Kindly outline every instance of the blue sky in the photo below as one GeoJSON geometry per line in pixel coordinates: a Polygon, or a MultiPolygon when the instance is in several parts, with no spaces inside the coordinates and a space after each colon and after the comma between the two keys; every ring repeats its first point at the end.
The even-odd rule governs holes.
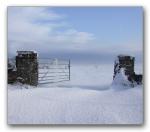
{"type": "Polygon", "coordinates": [[[65,19],[68,21],[76,28],[81,30],[94,33],[97,36],[95,37],[100,37],[102,36],[106,38],[108,37],[111,39],[115,38],[114,39],[116,42],[116,38],[115,34],[120,35],[121,38],[126,37],[131,37],[135,39],[137,39],[137,37],[141,37],[142,33],[142,18],[143,14],[142,9],[141,7],[132,8],[134,7],[128,7],[124,8],[120,7],[116,8],[112,7],[92,7],[86,8],[80,7],[76,8],[68,7],[67,8],[63,7],[64,8],[55,8],[55,9],[58,13],[67,14],[68,17],[65,19]]]}
{"type": "Polygon", "coordinates": [[[142,60],[143,44],[143,11],[142,7],[8,7],[8,50],[9,56],[14,56],[16,50],[36,50],[41,57],[47,57],[69,58],[77,62],[89,62],[95,63],[100,61],[107,62],[111,62],[116,55],[121,54],[128,54],[136,57],[139,62],[142,60]]]}

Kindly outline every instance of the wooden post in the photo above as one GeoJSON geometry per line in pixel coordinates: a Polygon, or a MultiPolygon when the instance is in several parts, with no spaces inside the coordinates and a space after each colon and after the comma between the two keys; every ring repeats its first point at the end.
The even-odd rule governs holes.
{"type": "Polygon", "coordinates": [[[69,70],[69,81],[70,79],[70,59],[69,62],[69,66],[68,64],[69,70]]]}

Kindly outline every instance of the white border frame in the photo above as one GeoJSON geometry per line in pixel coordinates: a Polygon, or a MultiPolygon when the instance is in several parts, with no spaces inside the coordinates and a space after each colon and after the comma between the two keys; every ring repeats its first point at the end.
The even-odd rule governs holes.
{"type": "Polygon", "coordinates": [[[104,130],[113,132],[114,131],[124,131],[128,130],[129,132],[148,131],[150,128],[149,120],[150,118],[150,114],[148,114],[148,110],[150,106],[150,102],[148,94],[150,90],[148,79],[149,71],[150,73],[149,66],[150,62],[148,60],[149,55],[150,57],[150,52],[148,52],[149,47],[148,42],[148,32],[150,29],[147,24],[150,18],[148,18],[148,12],[150,12],[150,4],[149,0],[136,1],[134,0],[102,0],[104,1],[96,0],[88,0],[84,1],[78,0],[73,1],[69,0],[18,0],[1,0],[0,5],[0,50],[1,48],[0,57],[0,107],[1,105],[0,112],[0,130],[6,132],[4,131],[8,131],[15,130],[20,131],[20,130],[24,131],[28,130],[29,131],[42,131],[43,129],[49,131],[49,129],[56,131],[68,131],[72,130],[73,131],[77,130],[80,131],[84,130],[87,131],[93,130],[95,131],[104,130]],[[143,6],[144,10],[144,28],[144,47],[145,51],[144,53],[145,59],[144,57],[145,62],[144,67],[144,74],[145,79],[144,83],[145,87],[145,116],[144,125],[140,126],[123,126],[119,127],[119,125],[117,126],[110,126],[108,127],[107,125],[103,126],[81,126],[77,126],[79,127],[73,126],[69,127],[65,126],[47,126],[41,125],[43,126],[28,126],[14,127],[7,125],[7,73],[7,64],[6,66],[7,60],[7,6],[143,6]]]}

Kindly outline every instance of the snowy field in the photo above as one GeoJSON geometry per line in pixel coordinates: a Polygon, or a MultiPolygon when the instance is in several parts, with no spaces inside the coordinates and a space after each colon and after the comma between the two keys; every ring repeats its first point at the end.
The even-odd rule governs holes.
{"type": "MultiPolygon", "coordinates": [[[[111,86],[113,74],[113,65],[71,65],[71,81],[68,81],[55,84],[51,84],[39,85],[36,89],[30,86],[12,85],[8,85],[8,123],[11,124],[139,124],[143,123],[143,86],[137,86],[134,88],[119,86],[111,86]]],[[[137,73],[142,73],[141,67],[135,67],[137,73]]]]}

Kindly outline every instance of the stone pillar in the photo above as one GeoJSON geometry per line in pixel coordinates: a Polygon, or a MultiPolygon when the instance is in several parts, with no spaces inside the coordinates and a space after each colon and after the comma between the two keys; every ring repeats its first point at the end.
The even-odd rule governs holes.
{"type": "Polygon", "coordinates": [[[116,57],[118,58],[115,60],[114,69],[114,74],[113,78],[114,78],[116,74],[120,69],[120,68],[124,68],[125,70],[125,75],[129,76],[127,77],[131,77],[135,74],[134,71],[134,62],[135,58],[130,56],[124,55],[120,55],[116,57]]]}
{"type": "Polygon", "coordinates": [[[37,53],[36,53],[33,51],[17,51],[18,55],[16,57],[16,64],[17,72],[17,76],[21,82],[27,84],[35,86],[39,85],[38,84],[38,68],[37,53]]]}

